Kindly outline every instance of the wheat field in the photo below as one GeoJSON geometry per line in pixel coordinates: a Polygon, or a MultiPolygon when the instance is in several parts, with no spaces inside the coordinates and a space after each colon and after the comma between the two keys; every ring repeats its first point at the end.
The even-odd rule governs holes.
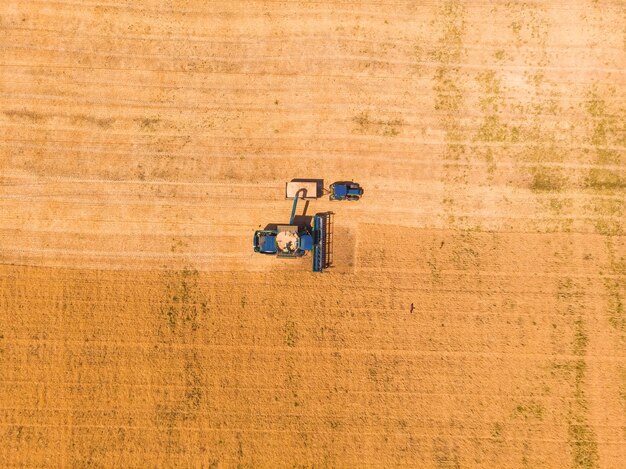
{"type": "Polygon", "coordinates": [[[3,1],[0,6],[0,317],[0,459],[2,467],[244,467],[623,468],[626,464],[626,5],[621,1],[219,1],[3,1]],[[287,222],[292,203],[284,198],[285,182],[295,177],[358,181],[366,191],[359,202],[310,201],[308,212],[334,212],[334,265],[321,274],[311,272],[310,259],[285,260],[252,252],[252,235],[260,226],[287,222]]]}

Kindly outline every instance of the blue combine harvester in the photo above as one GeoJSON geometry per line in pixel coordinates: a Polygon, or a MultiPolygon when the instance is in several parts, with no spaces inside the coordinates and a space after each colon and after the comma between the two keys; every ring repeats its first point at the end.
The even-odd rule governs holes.
{"type": "Polygon", "coordinates": [[[257,230],[254,234],[253,243],[254,251],[264,254],[271,254],[283,258],[298,258],[304,256],[307,252],[312,251],[312,271],[321,273],[327,265],[327,243],[325,219],[324,215],[314,215],[313,220],[313,227],[294,224],[297,205],[300,191],[295,194],[289,225],[279,225],[274,229],[257,230]]]}

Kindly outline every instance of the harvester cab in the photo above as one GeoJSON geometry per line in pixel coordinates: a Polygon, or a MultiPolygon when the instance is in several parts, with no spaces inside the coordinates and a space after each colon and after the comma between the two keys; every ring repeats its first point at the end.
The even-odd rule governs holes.
{"type": "Polygon", "coordinates": [[[290,258],[303,257],[307,252],[313,249],[313,238],[308,228],[300,228],[295,225],[280,225],[278,228],[278,233],[276,237],[277,257],[290,258]]]}
{"type": "Polygon", "coordinates": [[[331,193],[330,196],[330,200],[347,200],[354,201],[359,200],[362,196],[364,191],[359,184],[349,181],[342,181],[331,184],[330,189],[331,193]]]}
{"type": "Polygon", "coordinates": [[[257,230],[254,235],[253,244],[254,251],[264,254],[277,254],[276,239],[278,232],[277,230],[257,230]]]}

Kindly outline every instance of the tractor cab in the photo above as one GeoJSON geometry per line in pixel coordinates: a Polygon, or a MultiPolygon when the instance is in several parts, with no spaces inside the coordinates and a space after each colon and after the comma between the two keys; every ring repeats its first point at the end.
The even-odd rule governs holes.
{"type": "Polygon", "coordinates": [[[330,196],[330,200],[348,200],[355,201],[360,199],[363,194],[363,190],[358,183],[342,181],[331,184],[330,188],[331,192],[330,196]]]}

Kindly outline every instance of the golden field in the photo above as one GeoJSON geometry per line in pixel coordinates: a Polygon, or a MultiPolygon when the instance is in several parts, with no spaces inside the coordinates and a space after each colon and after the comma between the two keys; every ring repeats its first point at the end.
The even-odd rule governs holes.
{"type": "Polygon", "coordinates": [[[626,7],[622,1],[517,2],[435,1],[39,1],[6,0],[0,4],[0,466],[5,467],[246,467],[623,468],[626,464],[626,7]],[[252,253],[252,233],[261,225],[287,221],[292,203],[284,198],[284,183],[292,178],[355,179],[366,191],[359,202],[310,201],[309,213],[334,211],[334,266],[320,274],[310,272],[310,258],[292,261],[252,253]]]}

